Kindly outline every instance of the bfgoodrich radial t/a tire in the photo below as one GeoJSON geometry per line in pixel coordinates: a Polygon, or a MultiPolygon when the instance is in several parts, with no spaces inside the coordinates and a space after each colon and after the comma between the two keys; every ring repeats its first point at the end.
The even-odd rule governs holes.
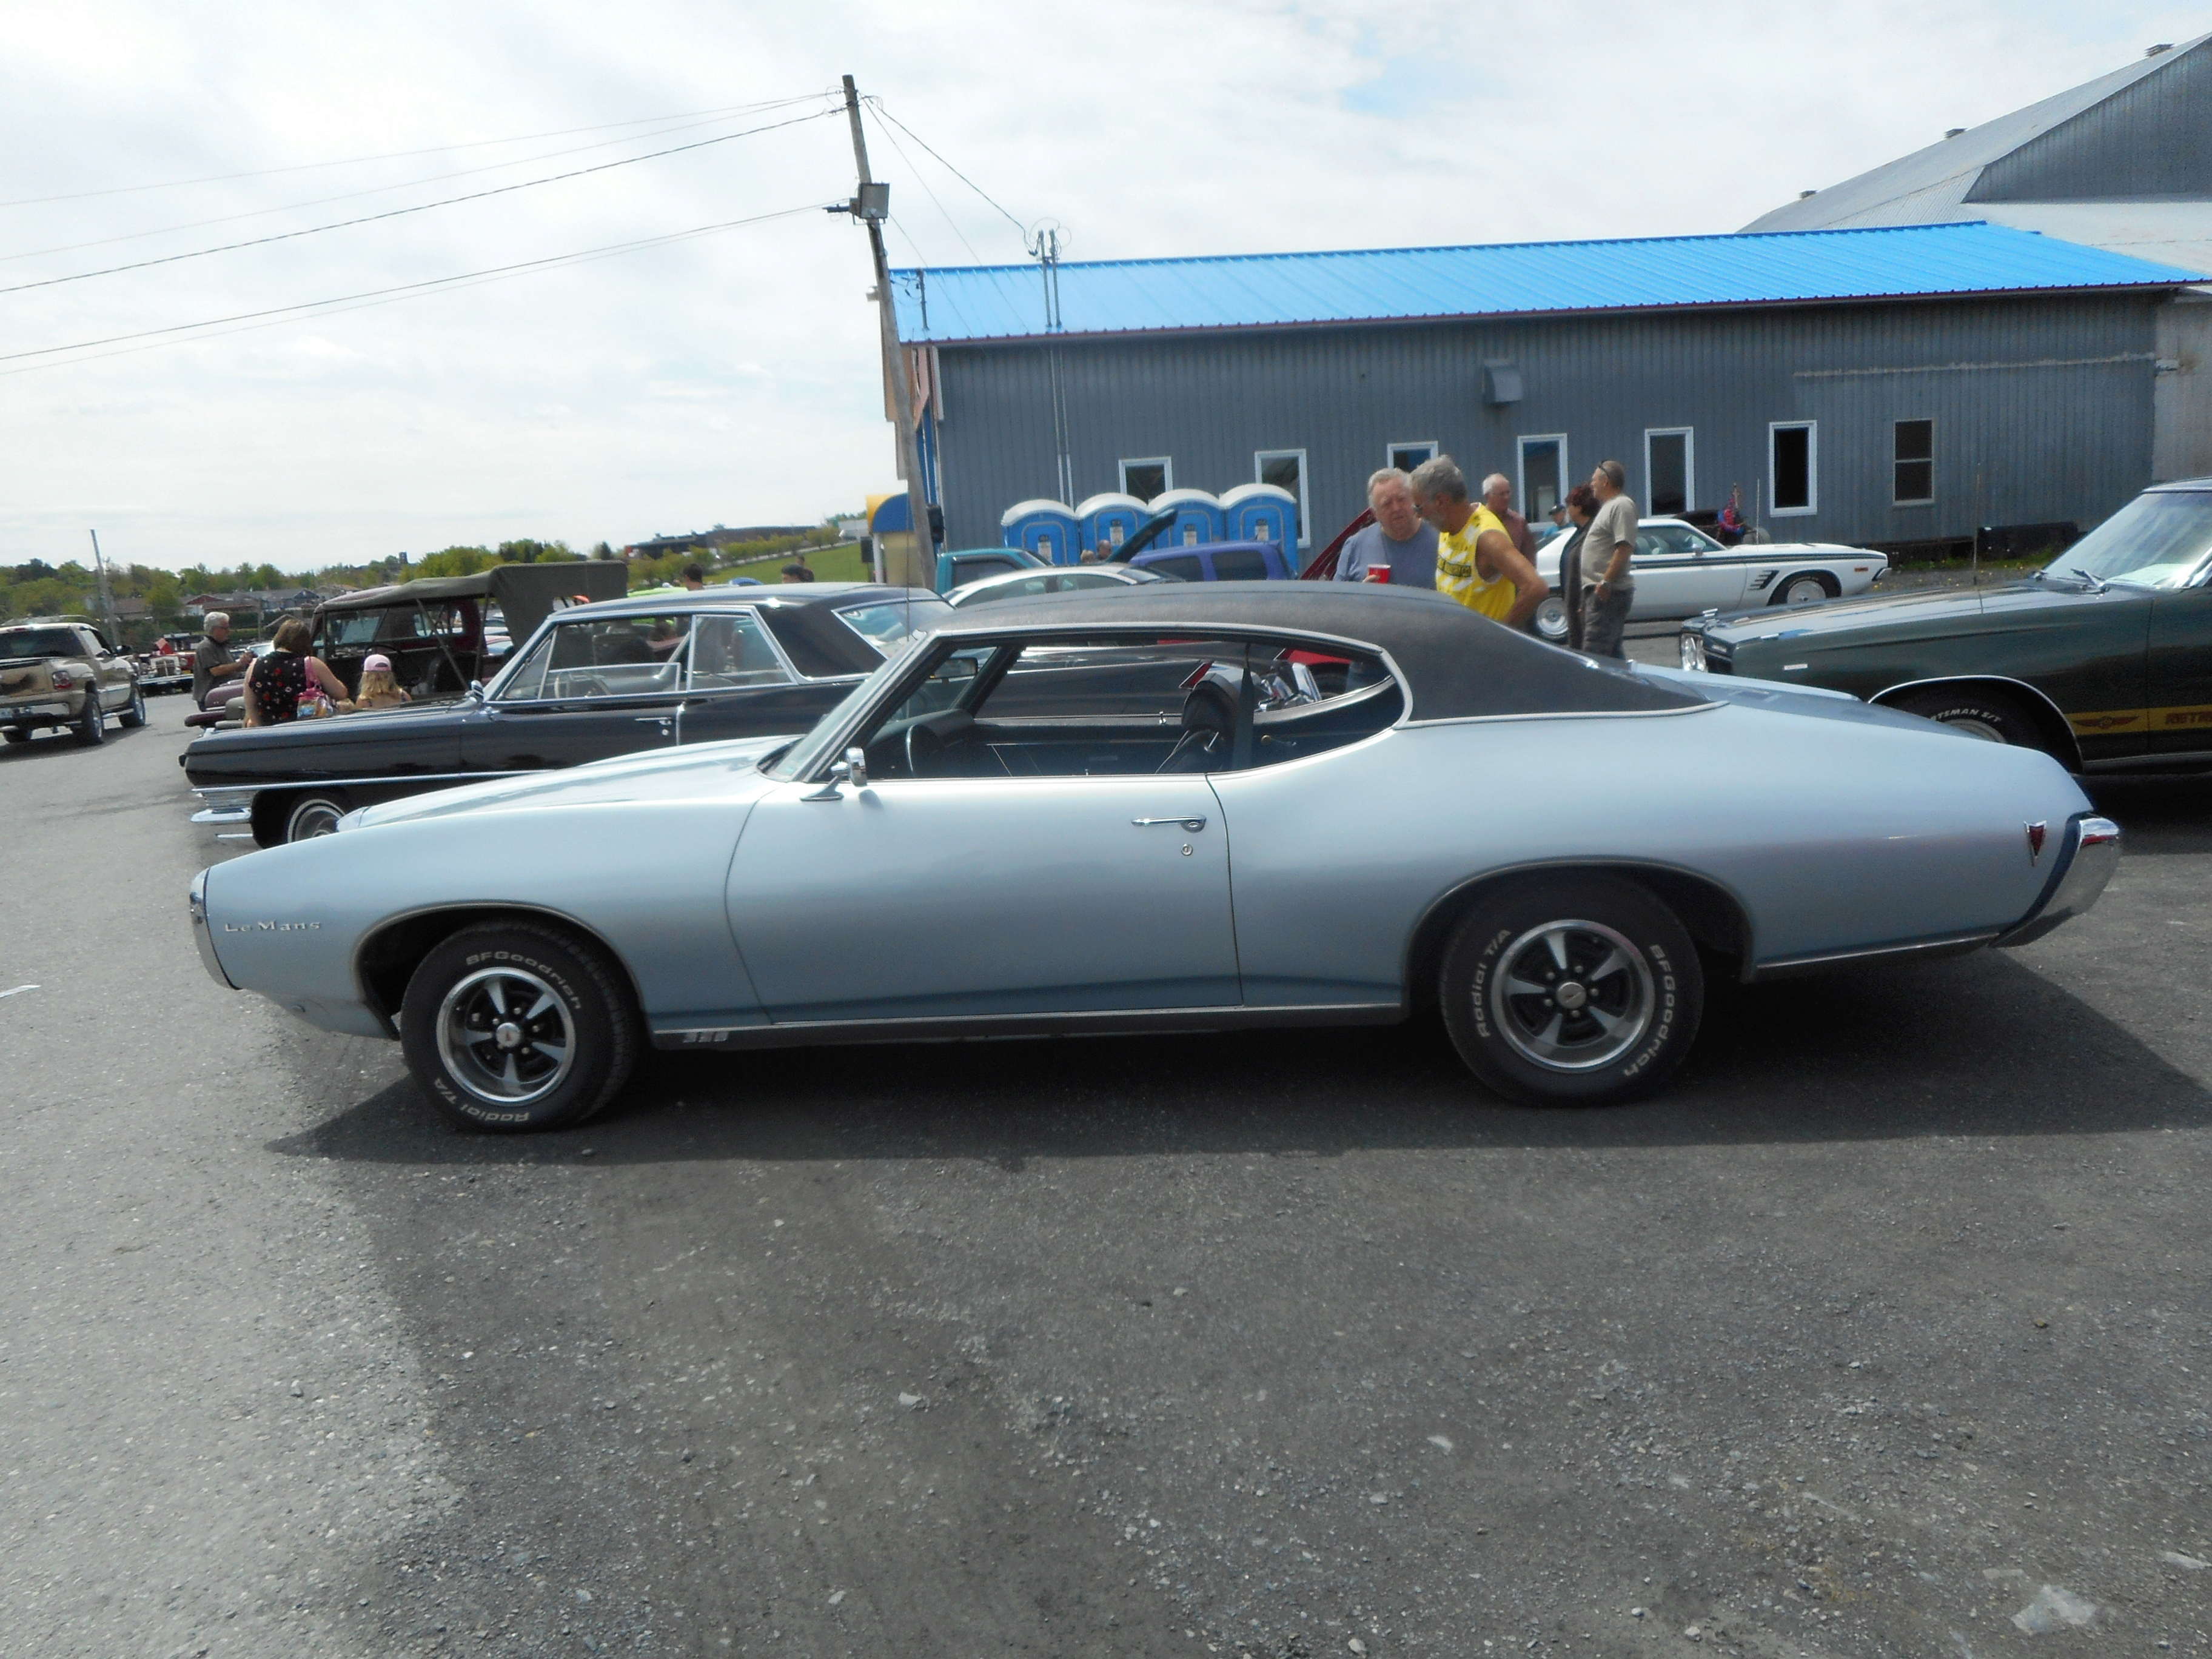
{"type": "Polygon", "coordinates": [[[1702,971],[1692,943],[1673,912],[1632,881],[1601,875],[1534,876],[1485,896],[1462,921],[1445,954],[1439,988],[1447,1028],[1464,1062],[1487,1087],[1510,1097],[1537,1104],[1600,1105],[1639,1097],[1658,1089],[1680,1064],[1695,1036],[1703,1007],[1702,971]]]}
{"type": "Polygon", "coordinates": [[[464,929],[433,949],[413,974],[404,995],[400,1022],[403,1051],[419,1085],[443,1115],[463,1127],[498,1133],[567,1127],[591,1116],[617,1092],[634,1066],[639,1041],[637,1018],[622,976],[594,945],[552,927],[492,924],[464,929]]]}

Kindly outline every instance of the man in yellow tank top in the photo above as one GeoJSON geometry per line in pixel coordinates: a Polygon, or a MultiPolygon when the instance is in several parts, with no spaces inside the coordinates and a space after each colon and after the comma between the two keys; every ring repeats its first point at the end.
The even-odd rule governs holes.
{"type": "Polygon", "coordinates": [[[1484,504],[1470,501],[1465,474],[1449,457],[1439,455],[1423,464],[1413,473],[1413,487],[1419,514],[1438,530],[1436,590],[1510,628],[1523,629],[1550,588],[1516,546],[1504,524],[1484,504]]]}

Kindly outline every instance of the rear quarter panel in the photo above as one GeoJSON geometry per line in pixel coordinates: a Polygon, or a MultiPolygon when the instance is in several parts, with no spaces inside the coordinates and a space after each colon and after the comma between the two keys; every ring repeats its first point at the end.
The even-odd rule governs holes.
{"type": "Polygon", "coordinates": [[[1644,862],[1704,875],[1735,896],[1750,917],[1753,963],[1999,928],[2019,920],[2035,904],[2051,872],[2051,853],[2031,863],[2023,824],[2042,819],[2055,831],[2087,802],[2051,759],[1832,700],[1781,696],[1773,708],[1738,705],[1659,717],[1547,718],[1408,726],[1329,755],[1214,780],[1230,830],[1237,929],[1247,1002],[1296,1005],[1386,1000],[1399,994],[1411,934],[1430,907],[1466,881],[1499,869],[1557,862],[1644,862]]]}

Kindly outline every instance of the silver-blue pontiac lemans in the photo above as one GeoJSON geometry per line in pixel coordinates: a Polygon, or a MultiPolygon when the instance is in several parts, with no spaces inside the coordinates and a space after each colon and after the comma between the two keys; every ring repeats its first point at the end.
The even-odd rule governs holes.
{"type": "Polygon", "coordinates": [[[1496,1093],[1536,1103],[1606,1103],[1660,1087],[1694,1040],[1708,975],[1761,976],[2025,942],[2091,906],[2118,862],[2118,835],[2054,760],[1828,692],[1593,660],[1510,632],[1437,595],[1361,585],[1164,584],[997,605],[912,639],[804,736],[652,753],[356,810],[335,835],[257,853],[202,872],[190,905],[210,972],[331,1030],[397,1038],[430,1099],[459,1123],[498,1131],[576,1124],[618,1092],[639,1050],[1398,1021],[1433,1001],[1473,1074],[1496,1093]]]}

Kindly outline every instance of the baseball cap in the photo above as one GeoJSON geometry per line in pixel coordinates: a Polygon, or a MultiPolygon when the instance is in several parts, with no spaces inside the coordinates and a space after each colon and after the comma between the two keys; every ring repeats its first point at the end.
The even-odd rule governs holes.
{"type": "Polygon", "coordinates": [[[392,665],[388,657],[380,653],[367,656],[362,664],[364,672],[391,672],[392,665]]]}

